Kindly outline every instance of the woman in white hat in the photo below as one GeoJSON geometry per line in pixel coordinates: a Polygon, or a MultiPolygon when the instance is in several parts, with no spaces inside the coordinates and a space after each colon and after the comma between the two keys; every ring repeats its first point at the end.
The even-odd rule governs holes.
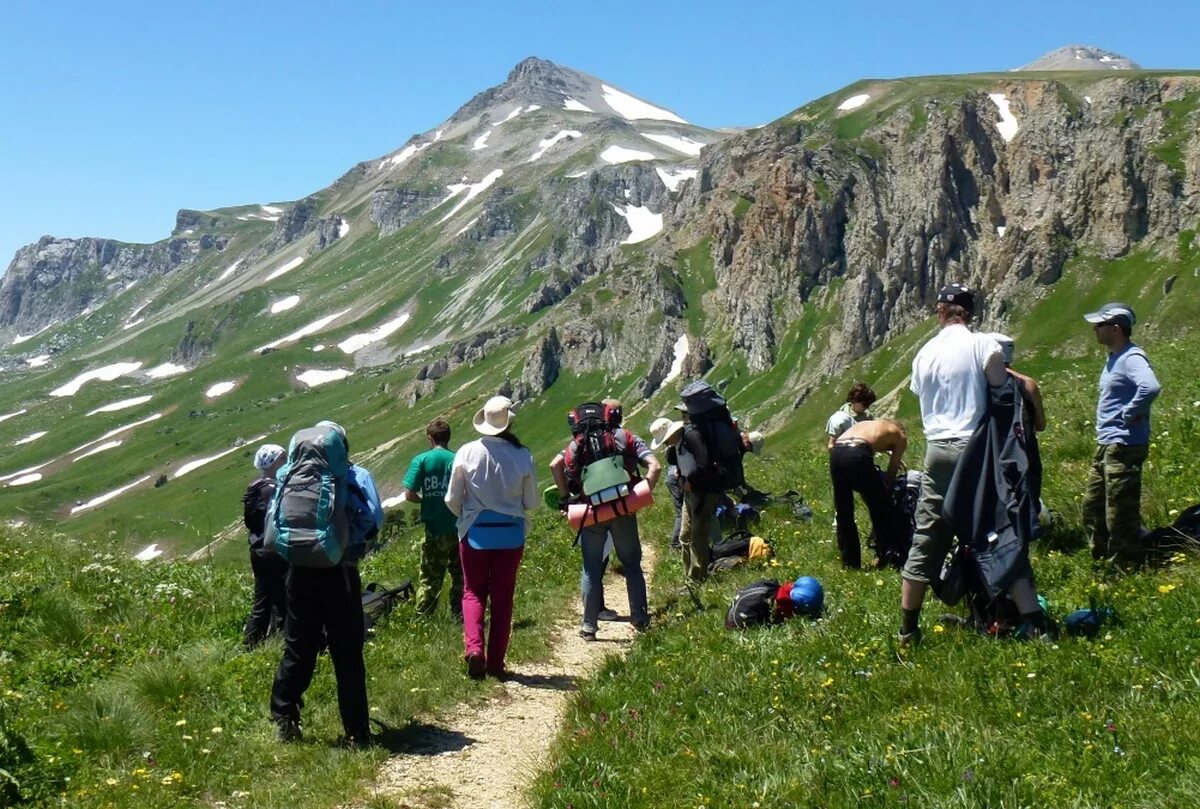
{"type": "Polygon", "coordinates": [[[676,449],[683,432],[684,422],[661,417],[653,422],[650,429],[652,440],[650,446],[651,450],[656,451],[661,447],[666,446],[665,460],[667,469],[666,486],[671,495],[675,516],[670,542],[670,549],[675,550],[681,549],[680,538],[682,524],[683,490],[677,463],[676,449]]]}
{"type": "Polygon", "coordinates": [[[527,514],[540,503],[532,454],[510,430],[513,404],[507,397],[494,396],[474,415],[474,427],[482,437],[459,448],[454,458],[445,503],[456,516],[464,586],[462,599],[466,664],[469,676],[478,680],[488,673],[501,678],[505,673],[505,657],[511,632],[515,581],[530,523],[527,514]],[[490,600],[490,616],[486,644],[484,638],[484,615],[490,600]]]}

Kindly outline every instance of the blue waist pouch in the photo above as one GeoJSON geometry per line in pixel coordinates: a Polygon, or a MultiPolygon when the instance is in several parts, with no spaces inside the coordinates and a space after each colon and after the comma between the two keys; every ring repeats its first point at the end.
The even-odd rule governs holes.
{"type": "Polygon", "coordinates": [[[523,546],[525,541],[525,521],[523,517],[517,517],[490,510],[483,510],[467,531],[467,542],[473,548],[479,550],[513,549],[523,546]]]}

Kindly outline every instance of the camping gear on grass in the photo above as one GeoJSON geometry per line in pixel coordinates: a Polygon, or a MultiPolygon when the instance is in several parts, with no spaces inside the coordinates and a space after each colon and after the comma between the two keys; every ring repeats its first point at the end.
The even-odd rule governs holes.
{"type": "Polygon", "coordinates": [[[732,630],[782,622],[798,614],[819,619],[823,609],[823,589],[818,581],[812,577],[802,576],[794,582],[780,583],[774,580],[760,580],[741,588],[735,594],[725,619],[725,627],[732,630]]]}
{"type": "Polygon", "coordinates": [[[394,609],[397,604],[412,597],[413,591],[413,585],[411,579],[406,579],[399,587],[388,589],[376,582],[369,583],[364,589],[362,596],[362,605],[365,630],[371,631],[375,625],[394,609]]]}

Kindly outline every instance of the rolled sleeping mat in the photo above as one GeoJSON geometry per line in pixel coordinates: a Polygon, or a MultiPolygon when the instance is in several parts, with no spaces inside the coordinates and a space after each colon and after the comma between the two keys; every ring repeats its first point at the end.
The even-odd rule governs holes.
{"type": "Polygon", "coordinates": [[[584,524],[591,525],[603,523],[625,514],[632,514],[652,504],[653,498],[649,484],[646,480],[641,480],[635,485],[631,494],[622,500],[606,503],[596,506],[585,504],[571,504],[568,508],[568,518],[571,528],[578,531],[584,524]]]}

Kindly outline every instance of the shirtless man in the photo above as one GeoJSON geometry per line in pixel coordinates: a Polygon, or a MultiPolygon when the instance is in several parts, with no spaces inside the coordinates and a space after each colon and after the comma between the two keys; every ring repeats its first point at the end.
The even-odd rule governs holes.
{"type": "Polygon", "coordinates": [[[879,545],[877,549],[880,564],[904,562],[889,558],[894,546],[895,517],[889,492],[899,469],[908,442],[902,423],[892,419],[859,421],[834,440],[829,452],[837,528],[837,538],[843,566],[854,569],[861,569],[861,551],[859,534],[854,515],[854,493],[859,491],[866,503],[879,545]],[[873,459],[877,452],[889,453],[891,459],[885,476],[881,478],[873,459]]]}

